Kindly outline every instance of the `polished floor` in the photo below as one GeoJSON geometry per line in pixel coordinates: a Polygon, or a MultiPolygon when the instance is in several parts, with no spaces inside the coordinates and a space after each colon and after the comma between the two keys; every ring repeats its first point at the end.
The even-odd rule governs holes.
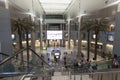
{"type": "MultiPolygon", "coordinates": [[[[51,55],[51,51],[54,50],[60,50],[61,52],[61,60],[64,56],[64,53],[67,52],[68,53],[68,57],[71,57],[71,59],[75,59],[77,54],[77,47],[76,47],[69,49],[66,47],[48,47],[47,50],[40,50],[40,48],[36,48],[36,52],[39,53],[40,53],[47,57],[47,52],[50,56],[51,55]],[[72,55],[71,53],[72,51],[72,55]]],[[[87,51],[83,49],[82,50],[83,55],[84,54],[86,60],[87,56],[87,51]]],[[[101,56],[97,55],[97,61],[103,60],[103,58],[101,56]]],[[[90,60],[92,60],[94,55],[94,53],[90,52],[90,60]]]]}

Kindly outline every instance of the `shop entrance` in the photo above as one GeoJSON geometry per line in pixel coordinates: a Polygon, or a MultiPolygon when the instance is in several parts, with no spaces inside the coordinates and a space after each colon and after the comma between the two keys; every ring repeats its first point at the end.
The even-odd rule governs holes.
{"type": "Polygon", "coordinates": [[[55,47],[60,46],[60,40],[50,40],[49,44],[51,47],[55,47]]]}

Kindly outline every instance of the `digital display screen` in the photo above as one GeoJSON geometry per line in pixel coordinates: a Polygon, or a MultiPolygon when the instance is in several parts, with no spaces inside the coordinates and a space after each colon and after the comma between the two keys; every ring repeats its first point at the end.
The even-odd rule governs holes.
{"type": "Polygon", "coordinates": [[[96,37],[95,33],[94,35],[93,33],[92,38],[95,39],[96,37]]]}
{"type": "MultiPolygon", "coordinates": [[[[28,38],[31,38],[31,34],[28,34],[28,38]]],[[[24,34],[25,40],[26,38],[26,34],[24,34]]]]}
{"type": "Polygon", "coordinates": [[[102,49],[102,45],[97,45],[98,50],[99,49],[102,49]]]}
{"type": "Polygon", "coordinates": [[[60,55],[60,53],[55,53],[55,55],[60,55]]]}
{"type": "Polygon", "coordinates": [[[12,40],[15,40],[15,34],[12,34],[11,36],[12,40]]]}
{"type": "Polygon", "coordinates": [[[112,35],[108,35],[108,41],[114,41],[114,36],[112,35]]]}
{"type": "Polygon", "coordinates": [[[54,40],[58,39],[62,39],[62,31],[47,31],[47,39],[54,39],[54,40]]]}
{"type": "Polygon", "coordinates": [[[56,56],[56,58],[59,58],[59,56],[56,56]]]}

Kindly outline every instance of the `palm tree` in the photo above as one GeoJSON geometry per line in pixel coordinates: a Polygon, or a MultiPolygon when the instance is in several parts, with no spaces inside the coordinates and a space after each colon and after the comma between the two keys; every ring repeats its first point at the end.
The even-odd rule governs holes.
{"type": "MultiPolygon", "coordinates": [[[[18,18],[17,20],[12,20],[12,27],[13,25],[12,30],[16,32],[16,30],[19,36],[19,45],[21,50],[22,48],[22,33],[26,33],[26,46],[28,49],[29,45],[29,40],[28,36],[31,31],[33,30],[32,27],[34,24],[31,20],[32,19],[27,18],[23,18],[23,19],[18,18]]],[[[29,51],[27,48],[27,57],[28,65],[27,63],[28,66],[28,70],[29,68],[29,51]]],[[[24,65],[23,62],[23,54],[21,54],[21,64],[24,65]]]]}
{"type": "MultiPolygon", "coordinates": [[[[32,20],[28,18],[24,18],[22,21],[22,25],[24,28],[26,36],[26,47],[28,48],[29,47],[29,33],[34,30],[33,29],[32,26],[35,24],[31,21],[32,20]]],[[[29,69],[29,49],[28,49],[27,50],[27,57],[28,65],[27,63],[29,69]]]]}
{"type": "MultiPolygon", "coordinates": [[[[17,32],[19,36],[19,49],[22,49],[23,48],[22,41],[22,34],[24,31],[24,29],[22,25],[22,21],[19,17],[18,19],[14,20],[16,19],[12,19],[11,22],[12,26],[12,30],[13,32],[17,32]]],[[[21,62],[23,62],[23,54],[21,54],[21,62]]]]}
{"type": "Polygon", "coordinates": [[[86,30],[87,32],[87,57],[88,61],[90,57],[90,52],[89,54],[90,50],[90,31],[93,25],[93,21],[89,20],[84,22],[83,22],[81,30],[86,30]]]}
{"type": "Polygon", "coordinates": [[[95,44],[94,57],[96,61],[97,58],[97,50],[98,36],[100,31],[102,31],[106,32],[108,25],[106,20],[104,19],[94,19],[93,22],[93,26],[92,24],[91,28],[95,33],[96,37],[95,38],[95,44]]]}
{"type": "Polygon", "coordinates": [[[30,19],[28,18],[24,18],[22,21],[22,26],[23,26],[25,31],[26,37],[27,47],[26,45],[27,49],[29,46],[28,41],[29,43],[29,33],[33,31],[32,25],[33,26],[34,25],[30,19]]]}

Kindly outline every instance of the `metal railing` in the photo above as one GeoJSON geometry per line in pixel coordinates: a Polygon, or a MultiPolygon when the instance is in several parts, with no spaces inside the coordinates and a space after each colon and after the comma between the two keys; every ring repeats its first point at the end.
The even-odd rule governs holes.
{"type": "Polygon", "coordinates": [[[33,74],[37,74],[39,73],[42,77],[46,77],[44,76],[47,72],[47,74],[51,74],[52,70],[50,65],[43,59],[45,58],[43,58],[37,53],[32,49],[30,48],[25,48],[23,49],[22,49],[18,51],[12,55],[11,56],[7,55],[7,57],[0,62],[0,78],[2,78],[13,77],[13,76],[15,77],[19,75],[21,76],[22,75],[33,74]],[[21,62],[21,59],[19,58],[22,53],[25,57],[26,52],[24,51],[29,50],[32,51],[28,54],[31,56],[29,60],[25,58],[23,59],[26,59],[21,62]],[[16,56],[20,56],[18,57],[16,59],[16,56]],[[33,59],[34,56],[34,61],[33,59]],[[29,66],[28,64],[29,62],[29,66]]]}
{"type": "Polygon", "coordinates": [[[88,69],[84,68],[76,67],[73,66],[72,68],[70,67],[67,69],[65,69],[63,74],[65,77],[65,75],[69,77],[69,80],[120,80],[120,69],[119,68],[113,69],[107,69],[103,71],[97,70],[92,71],[88,69]]]}
{"type": "Polygon", "coordinates": [[[109,61],[101,61],[97,62],[97,69],[96,70],[92,69],[89,67],[89,68],[84,66],[86,65],[84,63],[83,67],[79,66],[71,65],[72,66],[69,65],[66,70],[65,68],[63,71],[63,75],[68,75],[69,76],[69,80],[120,80],[120,69],[118,68],[107,67],[108,66],[111,66],[112,65],[111,60],[107,60],[109,61]],[[84,78],[87,76],[89,78],[84,78]],[[107,66],[105,67],[102,66],[107,66]]]}

